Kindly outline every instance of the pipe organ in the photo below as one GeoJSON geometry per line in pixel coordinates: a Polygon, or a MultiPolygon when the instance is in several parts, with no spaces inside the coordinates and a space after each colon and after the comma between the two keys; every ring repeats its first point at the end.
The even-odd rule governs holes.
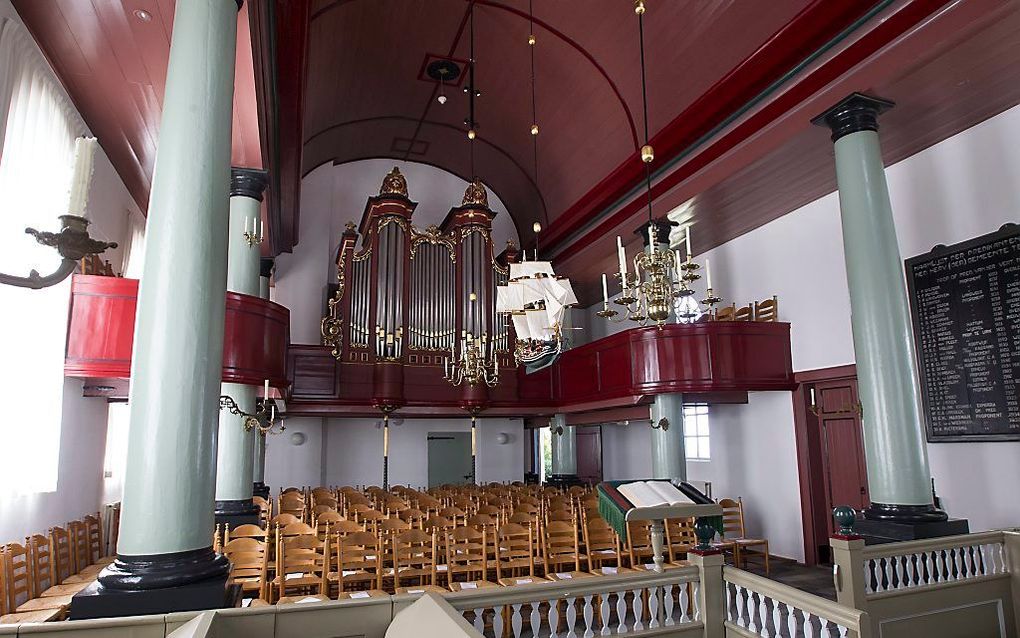
{"type": "MultiPolygon", "coordinates": [[[[411,221],[417,204],[409,199],[405,179],[396,168],[386,176],[379,194],[369,198],[359,226],[349,223],[341,238],[336,254],[337,290],[327,299],[327,309],[321,325],[323,343],[331,348],[332,355],[340,364],[373,363],[373,396],[377,407],[398,407],[403,404],[405,378],[412,376],[405,370],[426,368],[442,383],[444,364],[469,335],[497,360],[499,367],[514,368],[513,337],[508,315],[495,312],[496,286],[507,284],[509,262],[517,258],[517,249],[511,242],[500,255],[494,251],[490,226],[495,213],[489,209],[485,189],[479,181],[469,185],[460,206],[452,208],[442,223],[420,230],[411,221]]],[[[484,408],[488,400],[486,388],[464,387],[461,407],[477,410],[484,408]]]]}

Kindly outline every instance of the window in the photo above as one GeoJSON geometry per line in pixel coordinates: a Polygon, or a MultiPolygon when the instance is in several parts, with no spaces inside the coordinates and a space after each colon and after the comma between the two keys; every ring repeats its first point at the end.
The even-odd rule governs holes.
{"type": "Polygon", "coordinates": [[[538,429],[540,438],[540,482],[544,483],[547,476],[551,475],[552,471],[552,447],[551,430],[548,426],[538,429]]]}
{"type": "Polygon", "coordinates": [[[686,459],[691,460],[710,460],[709,413],[708,405],[684,405],[684,428],[686,459]]]}
{"type": "MultiPolygon", "coordinates": [[[[32,268],[46,275],[60,264],[60,258],[54,249],[40,245],[24,233],[25,226],[49,231],[58,229],[58,216],[67,212],[74,138],[87,131],[26,30],[17,21],[0,19],[0,237],[5,238],[4,250],[0,252],[0,272],[24,276],[32,268]]],[[[4,449],[12,451],[0,465],[0,491],[24,494],[56,490],[65,381],[63,366],[70,280],[40,291],[0,285],[0,357],[9,364],[0,369],[0,384],[18,396],[7,405],[3,429],[4,449]]]]}

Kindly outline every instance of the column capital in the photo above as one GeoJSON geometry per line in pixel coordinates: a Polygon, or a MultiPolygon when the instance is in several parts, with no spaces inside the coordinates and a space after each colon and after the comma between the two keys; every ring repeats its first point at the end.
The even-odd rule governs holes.
{"type": "Polygon", "coordinates": [[[895,106],[894,102],[880,98],[855,92],[851,94],[829,109],[811,120],[812,124],[830,128],[832,132],[831,138],[833,142],[846,135],[862,131],[878,131],[878,116],[895,106]]]}
{"type": "Polygon", "coordinates": [[[243,4],[244,0],[236,0],[236,3],[238,11],[240,11],[243,6],[243,4]]]}
{"type": "Polygon", "coordinates": [[[268,184],[268,173],[264,170],[248,168],[243,168],[231,167],[230,197],[239,196],[248,197],[259,201],[263,201],[263,194],[268,184]]]}

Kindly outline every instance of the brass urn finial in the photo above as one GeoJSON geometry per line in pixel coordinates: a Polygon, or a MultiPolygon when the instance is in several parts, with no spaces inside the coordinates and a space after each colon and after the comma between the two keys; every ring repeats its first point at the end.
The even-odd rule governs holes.
{"type": "Polygon", "coordinates": [[[380,195],[399,195],[404,197],[408,197],[408,192],[406,179],[401,173],[398,167],[394,167],[386,176],[383,181],[380,190],[380,195]]]}
{"type": "Polygon", "coordinates": [[[488,209],[487,193],[485,188],[481,181],[476,178],[468,186],[464,194],[462,202],[462,206],[473,205],[479,205],[488,209]]]}

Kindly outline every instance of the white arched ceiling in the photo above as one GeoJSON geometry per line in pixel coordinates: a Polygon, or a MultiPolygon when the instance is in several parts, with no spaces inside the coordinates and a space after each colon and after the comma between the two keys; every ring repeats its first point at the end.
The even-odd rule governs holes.
{"type": "MultiPolygon", "coordinates": [[[[320,321],[323,314],[326,284],[336,282],[334,256],[347,221],[359,223],[368,197],[377,195],[384,176],[396,165],[407,180],[409,199],[418,203],[412,218],[413,224],[421,230],[432,224],[440,224],[451,208],[460,205],[467,184],[465,180],[445,170],[426,164],[385,159],[366,159],[340,164],[324,163],[303,177],[301,189],[301,216],[299,240],[292,253],[279,255],[276,263],[274,301],[288,307],[291,313],[291,337],[293,343],[318,343],[320,339],[320,321]]],[[[489,206],[496,214],[492,224],[492,237],[498,255],[509,239],[520,246],[517,229],[503,202],[492,190],[487,188],[489,206]]]]}

